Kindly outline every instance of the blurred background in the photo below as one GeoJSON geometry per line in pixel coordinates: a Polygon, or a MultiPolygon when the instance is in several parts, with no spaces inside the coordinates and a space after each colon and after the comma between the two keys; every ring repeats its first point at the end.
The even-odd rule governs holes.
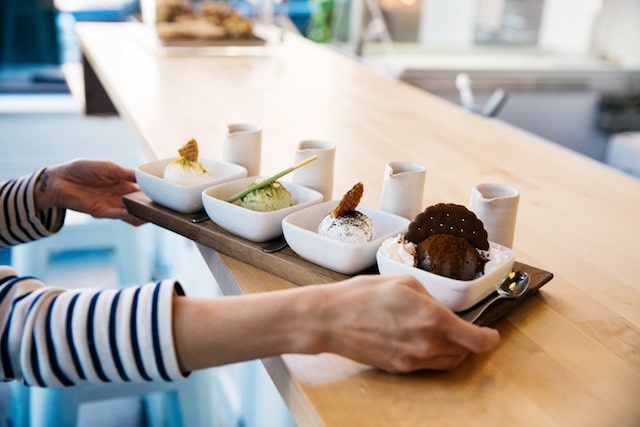
{"type": "MultiPolygon", "coordinates": [[[[454,102],[461,102],[455,77],[462,72],[468,75],[476,103],[481,106],[497,88],[503,89],[507,96],[499,111],[500,120],[539,135],[602,162],[608,162],[608,145],[613,134],[640,131],[640,0],[228,0],[245,14],[263,18],[264,11],[288,19],[291,29],[319,43],[326,43],[388,74],[454,102]]],[[[141,7],[153,7],[155,0],[97,0],[0,0],[0,93],[63,93],[69,91],[62,72],[64,64],[79,63],[79,52],[73,29],[75,23],[81,21],[115,21],[140,20],[141,7]]]]}
{"type": "MultiPolygon", "coordinates": [[[[640,0],[231,0],[227,1],[253,19],[265,19],[265,11],[288,21],[287,29],[319,43],[326,44],[375,69],[504,124],[523,129],[638,178],[640,173],[640,0]],[[466,103],[461,96],[463,90],[467,92],[466,103]]],[[[117,116],[85,116],[82,101],[71,94],[81,59],[73,26],[82,21],[120,22],[141,20],[141,8],[154,7],[154,0],[49,0],[0,0],[0,180],[22,175],[45,165],[80,156],[111,159],[132,167],[145,161],[128,126],[117,116]]],[[[211,374],[212,387],[217,390],[216,415],[221,425],[246,426],[258,425],[283,426],[294,424],[269,378],[258,361],[216,369],[211,374]]],[[[191,295],[218,295],[212,278],[194,243],[158,229],[145,232],[154,243],[148,255],[152,266],[150,278],[173,277],[192,284],[191,295]],[[183,255],[175,257],[175,247],[183,255]]],[[[49,279],[84,284],[91,278],[100,277],[118,282],[110,251],[78,251],[56,255],[49,279]]],[[[114,406],[94,407],[81,418],[83,425],[146,426],[139,400],[126,400],[114,406]]],[[[0,387],[0,421],[8,416],[11,397],[7,387],[0,387]]],[[[0,261],[11,262],[11,250],[0,250],[0,261]]]]}

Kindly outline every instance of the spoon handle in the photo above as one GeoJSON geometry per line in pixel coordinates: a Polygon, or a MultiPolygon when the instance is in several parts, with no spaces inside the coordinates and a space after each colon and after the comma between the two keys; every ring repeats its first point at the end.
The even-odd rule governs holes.
{"type": "Polygon", "coordinates": [[[269,244],[268,244],[261,249],[265,253],[274,253],[279,251],[287,247],[288,245],[286,241],[283,237],[280,237],[280,238],[269,244]]]}
{"type": "Polygon", "coordinates": [[[484,303],[479,306],[472,309],[468,311],[463,312],[460,316],[461,318],[470,323],[474,323],[484,312],[487,308],[497,301],[504,297],[498,295],[484,303]]]}

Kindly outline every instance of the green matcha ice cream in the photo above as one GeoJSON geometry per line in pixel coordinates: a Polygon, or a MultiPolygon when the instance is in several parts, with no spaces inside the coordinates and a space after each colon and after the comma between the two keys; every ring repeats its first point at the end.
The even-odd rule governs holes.
{"type": "Polygon", "coordinates": [[[240,199],[240,205],[250,210],[265,212],[273,211],[285,208],[293,205],[293,202],[291,194],[288,189],[276,180],[275,182],[262,188],[253,191],[240,199]]]}

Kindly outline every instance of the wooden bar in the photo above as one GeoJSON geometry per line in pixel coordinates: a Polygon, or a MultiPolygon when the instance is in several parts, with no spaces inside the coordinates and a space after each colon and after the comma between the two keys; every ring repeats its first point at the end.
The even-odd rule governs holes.
{"type": "MultiPolygon", "coordinates": [[[[364,204],[379,207],[385,162],[409,160],[427,165],[424,206],[440,202],[468,204],[472,187],[481,182],[505,182],[518,188],[521,194],[514,246],[517,262],[554,273],[552,281],[494,324],[501,334],[501,346],[491,353],[469,357],[457,370],[447,373],[424,372],[408,375],[391,375],[335,355],[287,355],[262,360],[283,398],[300,426],[471,426],[502,425],[525,426],[637,426],[640,419],[640,265],[636,251],[639,239],[640,181],[560,146],[496,120],[472,114],[451,103],[372,70],[331,49],[288,33],[279,46],[269,46],[262,54],[240,55],[191,54],[169,55],[144,42],[148,29],[139,24],[85,23],[77,26],[81,49],[119,114],[132,128],[150,160],[175,156],[177,148],[190,138],[197,137],[203,157],[220,158],[225,127],[231,123],[254,123],[263,127],[262,174],[268,176],[290,166],[298,140],[323,139],[336,144],[334,194],[342,194],[359,180],[365,185],[364,204]]],[[[245,294],[291,288],[294,283],[246,262],[202,246],[203,257],[223,264],[228,275],[224,292],[245,294]]]]}

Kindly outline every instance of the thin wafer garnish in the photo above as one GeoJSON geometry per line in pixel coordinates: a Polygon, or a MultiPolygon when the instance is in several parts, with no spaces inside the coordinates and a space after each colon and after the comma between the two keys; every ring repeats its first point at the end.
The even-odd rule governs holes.
{"type": "Polygon", "coordinates": [[[180,147],[178,151],[181,157],[183,157],[190,161],[197,162],[199,153],[197,141],[193,138],[181,147],[180,147]]]}
{"type": "Polygon", "coordinates": [[[362,197],[364,189],[364,186],[362,182],[358,182],[344,195],[338,205],[334,208],[331,215],[335,218],[342,216],[348,212],[355,211],[362,197]]]}
{"type": "Polygon", "coordinates": [[[487,233],[482,222],[474,213],[464,206],[451,203],[439,203],[428,207],[422,212],[417,215],[413,222],[409,224],[405,238],[414,243],[418,244],[433,235],[440,234],[449,234],[466,239],[476,248],[482,250],[489,250],[489,243],[487,233]]]}

